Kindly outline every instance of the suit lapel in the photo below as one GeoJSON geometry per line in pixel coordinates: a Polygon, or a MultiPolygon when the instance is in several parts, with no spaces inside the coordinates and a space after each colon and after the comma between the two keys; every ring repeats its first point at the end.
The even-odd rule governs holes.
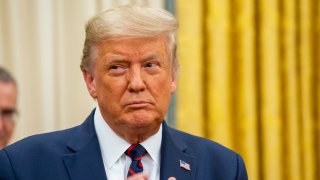
{"type": "Polygon", "coordinates": [[[173,137],[173,136],[170,131],[171,129],[167,126],[165,122],[163,124],[163,133],[161,149],[161,160],[160,175],[160,179],[167,180],[169,176],[170,177],[175,177],[176,179],[191,180],[195,179],[196,170],[197,164],[197,158],[194,156],[187,153],[186,154],[187,146],[187,145],[177,137],[173,137]],[[180,167],[180,161],[183,161],[181,165],[184,163],[185,167],[180,167]],[[189,171],[187,167],[185,166],[190,166],[190,170],[189,171]]]}
{"type": "Polygon", "coordinates": [[[78,129],[74,136],[71,139],[68,144],[68,148],[70,151],[70,153],[63,156],[64,163],[69,174],[69,178],[72,180],[86,180],[90,179],[101,180],[105,180],[107,179],[105,171],[101,154],[100,148],[97,137],[94,127],[93,119],[94,115],[94,110],[84,123],[78,127],[78,129]]]}
{"type": "MultiPolygon", "coordinates": [[[[107,180],[100,149],[100,148],[94,126],[94,110],[83,124],[78,127],[77,131],[73,137],[69,142],[67,147],[71,152],[62,156],[63,160],[68,173],[71,180],[85,180],[89,179],[102,180],[107,180]]],[[[197,158],[194,156],[186,153],[187,145],[177,137],[173,137],[173,134],[169,131],[174,131],[167,126],[165,122],[163,124],[163,128],[161,152],[160,178],[165,180],[171,177],[175,177],[176,179],[191,180],[195,179],[197,163],[197,158]],[[187,163],[184,165],[190,166],[190,170],[187,168],[180,167],[180,161],[187,163]]]]}

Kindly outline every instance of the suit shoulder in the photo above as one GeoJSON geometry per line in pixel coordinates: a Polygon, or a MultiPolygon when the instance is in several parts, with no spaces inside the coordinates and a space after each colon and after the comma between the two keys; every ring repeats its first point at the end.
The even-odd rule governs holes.
{"type": "Polygon", "coordinates": [[[175,138],[179,139],[186,143],[188,146],[189,151],[193,151],[199,153],[199,151],[203,154],[210,153],[210,154],[214,153],[219,155],[221,157],[228,157],[233,156],[233,157],[237,155],[237,153],[221,144],[217,142],[201,137],[197,136],[184,132],[171,128],[169,128],[171,135],[175,138]]]}
{"type": "Polygon", "coordinates": [[[200,137],[189,134],[172,128],[168,128],[169,134],[171,135],[177,146],[182,148],[183,152],[197,159],[198,165],[199,179],[248,179],[245,167],[243,160],[239,154],[232,150],[216,142],[200,137]]]}
{"type": "MultiPolygon", "coordinates": [[[[197,158],[199,163],[199,168],[204,169],[208,168],[209,163],[212,171],[218,174],[221,172],[228,172],[227,174],[234,177],[238,176],[239,177],[244,177],[239,179],[246,179],[246,172],[244,163],[242,157],[236,152],[216,142],[200,137],[189,134],[175,129],[169,128],[170,133],[176,141],[179,147],[184,145],[187,147],[184,152],[197,158]]],[[[222,177],[216,179],[222,179],[222,177]]]]}
{"type": "Polygon", "coordinates": [[[58,131],[34,135],[27,137],[12,144],[5,148],[5,150],[9,153],[21,152],[22,150],[25,152],[31,151],[40,150],[44,148],[49,149],[57,149],[57,147],[63,147],[59,145],[65,144],[64,145],[68,142],[69,138],[73,133],[76,129],[77,127],[67,129],[58,131]]]}

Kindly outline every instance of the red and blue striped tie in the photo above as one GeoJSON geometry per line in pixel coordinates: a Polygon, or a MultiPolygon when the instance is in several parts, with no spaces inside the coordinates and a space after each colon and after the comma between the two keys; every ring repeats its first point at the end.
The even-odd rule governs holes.
{"type": "Polygon", "coordinates": [[[131,158],[132,162],[131,162],[127,176],[128,177],[133,175],[137,173],[143,172],[143,166],[141,162],[142,156],[146,154],[147,152],[142,145],[138,144],[133,144],[126,150],[125,154],[131,158]]]}

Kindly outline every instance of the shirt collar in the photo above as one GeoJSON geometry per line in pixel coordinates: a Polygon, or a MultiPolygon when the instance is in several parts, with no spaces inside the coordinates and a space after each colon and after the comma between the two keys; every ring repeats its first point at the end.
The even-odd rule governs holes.
{"type": "MultiPolygon", "coordinates": [[[[98,138],[99,143],[103,159],[105,164],[108,169],[110,169],[124,153],[131,145],[115,133],[109,126],[105,121],[102,116],[98,105],[94,115],[94,124],[98,138]]],[[[140,143],[148,152],[153,161],[159,166],[160,158],[160,150],[162,138],[162,124],[157,133],[146,140],[140,143]]]]}
{"type": "Polygon", "coordinates": [[[160,127],[157,133],[150,137],[144,141],[140,143],[147,151],[150,156],[151,156],[152,160],[156,163],[158,167],[160,167],[160,163],[159,165],[160,159],[160,152],[162,137],[162,125],[160,125],[160,127]]]}

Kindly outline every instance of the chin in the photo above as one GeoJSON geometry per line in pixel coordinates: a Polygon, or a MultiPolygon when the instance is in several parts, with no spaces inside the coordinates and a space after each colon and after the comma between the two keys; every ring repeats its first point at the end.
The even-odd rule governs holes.
{"type": "Polygon", "coordinates": [[[126,122],[131,125],[128,125],[133,128],[143,128],[148,127],[153,125],[151,124],[155,124],[157,122],[153,119],[145,118],[137,118],[139,119],[133,118],[135,119],[131,119],[126,122]]]}
{"type": "Polygon", "coordinates": [[[130,126],[130,127],[135,128],[148,128],[153,126],[153,127],[158,125],[161,124],[162,120],[157,119],[159,118],[151,117],[145,117],[141,116],[139,117],[135,117],[127,121],[130,126]]]}
{"type": "Polygon", "coordinates": [[[153,112],[141,110],[139,111],[131,112],[125,115],[127,116],[123,117],[124,122],[129,125],[130,128],[139,128],[154,127],[162,123],[162,122],[164,118],[157,112],[153,112]]]}

